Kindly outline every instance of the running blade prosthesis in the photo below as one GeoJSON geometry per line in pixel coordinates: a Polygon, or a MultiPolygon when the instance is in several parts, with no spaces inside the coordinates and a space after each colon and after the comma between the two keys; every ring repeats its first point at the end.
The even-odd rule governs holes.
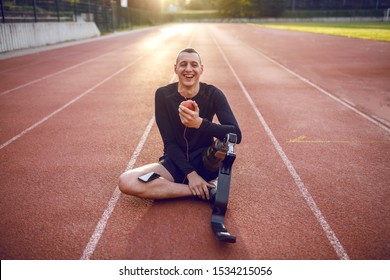
{"type": "MultiPolygon", "coordinates": [[[[212,212],[211,222],[211,226],[214,233],[217,239],[223,242],[234,243],[236,242],[236,237],[230,234],[224,225],[224,220],[227,208],[229,197],[231,177],[232,166],[234,161],[236,157],[234,150],[234,146],[237,142],[237,135],[232,133],[228,133],[225,138],[222,146],[227,148],[226,155],[219,168],[218,182],[218,186],[212,212]]],[[[225,153],[225,148],[223,152],[225,153]]]]}

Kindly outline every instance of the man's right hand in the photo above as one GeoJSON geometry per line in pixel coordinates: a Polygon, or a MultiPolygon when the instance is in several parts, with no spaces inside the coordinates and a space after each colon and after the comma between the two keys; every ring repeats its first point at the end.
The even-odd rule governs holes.
{"type": "Polygon", "coordinates": [[[183,125],[184,125],[191,128],[199,128],[201,125],[203,120],[199,115],[199,108],[196,102],[194,102],[195,110],[193,111],[182,105],[179,106],[179,116],[183,125]]]}

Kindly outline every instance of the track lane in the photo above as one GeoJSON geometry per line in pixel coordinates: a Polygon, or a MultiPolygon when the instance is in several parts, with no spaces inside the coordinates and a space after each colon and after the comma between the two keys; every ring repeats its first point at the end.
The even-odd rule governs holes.
{"type": "MultiPolygon", "coordinates": [[[[81,59],[81,62],[77,61],[72,67],[66,67],[52,75],[43,74],[43,78],[38,79],[31,83],[23,84],[22,87],[16,86],[17,90],[6,95],[0,96],[0,109],[3,113],[0,124],[2,128],[0,139],[3,145],[12,138],[28,129],[62,107],[83,95],[111,75],[113,75],[123,67],[131,66],[132,63],[145,53],[145,47],[141,40],[139,45],[133,44],[124,48],[123,47],[129,39],[125,37],[119,37],[125,39],[117,50],[119,55],[112,50],[108,53],[103,49],[103,54],[97,56],[92,59],[81,59]],[[103,63],[107,67],[100,67],[103,63]],[[113,62],[117,60],[115,64],[113,62]]],[[[147,32],[143,39],[147,41],[154,39],[147,32]]],[[[37,69],[38,74],[42,69],[37,69]]],[[[28,71],[34,72],[33,68],[28,71]]],[[[101,41],[106,44],[105,40],[101,41]]]]}
{"type": "Polygon", "coordinates": [[[305,77],[311,82],[340,99],[352,103],[356,109],[370,116],[374,116],[384,120],[383,124],[389,128],[390,108],[388,94],[390,87],[386,74],[390,71],[390,67],[387,62],[390,58],[390,45],[385,42],[316,34],[295,31],[277,30],[254,25],[246,32],[240,32],[239,28],[231,30],[236,38],[245,42],[251,42],[254,47],[271,59],[274,59],[298,75],[305,77]],[[253,38],[262,38],[254,43],[253,38]],[[366,70],[369,64],[370,71],[366,70]]]}
{"type": "Polygon", "coordinates": [[[1,59],[0,53],[0,65],[2,70],[0,72],[0,78],[3,82],[0,85],[0,96],[15,91],[17,87],[24,87],[28,85],[33,84],[40,80],[74,69],[79,64],[83,65],[97,59],[102,56],[116,52],[129,47],[134,41],[141,40],[146,37],[159,36],[159,31],[154,28],[150,28],[142,31],[134,31],[117,35],[109,36],[80,42],[73,45],[63,44],[65,46],[61,48],[61,56],[58,49],[54,46],[54,50],[39,51],[39,47],[36,53],[28,54],[7,59],[1,59]],[[5,77],[8,79],[3,79],[5,77]]]}
{"type": "MultiPolygon", "coordinates": [[[[222,85],[224,91],[231,100],[244,134],[250,137],[237,147],[239,154],[234,172],[232,195],[227,220],[227,225],[231,231],[237,233],[239,239],[235,246],[225,246],[216,242],[209,225],[210,208],[207,204],[201,205],[190,200],[176,200],[168,202],[154,202],[139,218],[139,199],[124,197],[119,200],[118,206],[111,219],[93,258],[114,259],[222,259],[275,258],[282,256],[287,259],[302,258],[337,258],[326,238],[296,189],[287,193],[283,190],[294,182],[287,177],[287,183],[284,177],[288,174],[268,138],[253,131],[253,124],[247,120],[256,117],[253,112],[248,112],[246,99],[215,45],[205,26],[197,26],[198,33],[204,35],[195,38],[194,45],[202,54],[202,58],[206,66],[204,80],[222,85]],[[257,158],[263,158],[274,164],[264,171],[265,176],[257,171],[264,168],[258,164],[257,158]],[[264,149],[269,152],[264,156],[261,149],[256,150],[258,139],[253,136],[256,135],[266,143],[264,149]],[[280,170],[280,178],[269,180],[274,174],[273,167],[280,170]],[[298,251],[304,241],[306,250],[298,251]],[[291,238],[293,228],[296,238],[291,238]],[[254,161],[244,161],[251,157],[254,161]],[[275,236],[280,236],[275,243],[275,236]],[[190,215],[188,208],[193,209],[190,215]],[[173,238],[178,235],[184,238],[173,238]],[[167,222],[161,224],[162,219],[167,222]],[[203,248],[210,248],[206,252],[203,248]],[[111,240],[116,240],[114,245],[111,240]],[[127,222],[123,225],[123,219],[127,222]]],[[[151,132],[151,145],[146,144],[140,156],[140,165],[148,162],[148,155],[153,154],[156,144],[153,139],[158,138],[157,131],[151,132]]]]}
{"type": "MultiPolygon", "coordinates": [[[[144,102],[146,95],[153,99],[153,90],[163,82],[158,79],[160,73],[153,73],[154,78],[152,82],[144,75],[152,65],[163,68],[155,59],[164,56],[164,52],[154,55],[154,46],[142,50],[148,54],[136,67],[132,67],[107,81],[51,119],[43,125],[36,128],[28,135],[2,150],[2,216],[10,217],[3,220],[2,228],[1,253],[8,258],[78,259],[113,190],[112,182],[116,182],[119,175],[130,156],[131,150],[135,148],[137,135],[142,135],[143,129],[146,123],[138,119],[138,115],[153,115],[153,107],[144,102]],[[40,237],[42,229],[46,229],[45,235],[40,237]]],[[[169,40],[173,35],[149,38],[155,42],[169,40]]],[[[127,53],[121,55],[127,60],[127,53]]]]}
{"type": "MultiPolygon", "coordinates": [[[[127,157],[136,144],[132,136],[143,133],[144,121],[136,119],[139,113],[153,113],[148,106],[139,106],[138,110],[129,114],[129,104],[138,102],[145,92],[139,92],[139,96],[131,95],[115,86],[112,82],[74,104],[41,126],[36,128],[27,136],[3,150],[2,157],[6,166],[2,164],[2,210],[8,209],[7,217],[19,217],[8,220],[13,225],[2,224],[2,236],[8,241],[3,244],[12,244],[14,239],[20,245],[4,252],[13,252],[15,258],[33,258],[78,259],[112,192],[111,183],[117,179],[120,170],[126,163],[127,157]],[[45,233],[40,241],[41,229],[45,227],[45,233]],[[115,97],[111,96],[108,92],[115,92],[115,97]],[[123,99],[127,99],[128,103],[123,103],[123,99]],[[24,207],[15,209],[16,205],[24,207]],[[118,121],[113,124],[112,119],[118,121]]],[[[125,79],[125,74],[120,80],[125,79]]]]}
{"type": "Polygon", "coordinates": [[[244,85],[229,61],[221,47],[218,43],[214,37],[214,40],[218,48],[226,63],[230,69],[241,89],[251,106],[255,113],[258,119],[279,155],[294,181],[304,199],[312,212],[321,226],[329,241],[332,245],[337,254],[340,259],[349,259],[347,253],[329,224],[326,220],[321,211],[302,180],[291,162],[271,130],[261,113],[257,108],[250,94],[244,85]]]}
{"type": "MultiPolygon", "coordinates": [[[[7,187],[2,194],[2,233],[0,241],[2,258],[79,258],[105,208],[114,190],[117,176],[124,170],[153,112],[153,107],[144,100],[153,100],[155,88],[168,82],[172,69],[171,65],[178,50],[195,34],[193,45],[201,52],[206,68],[203,80],[217,85],[227,94],[243,131],[245,141],[237,147],[239,155],[233,171],[233,185],[227,220],[228,228],[240,238],[235,246],[225,246],[215,241],[209,226],[210,208],[205,204],[189,200],[152,201],[120,196],[92,258],[99,259],[337,259],[336,254],[293,181],[271,142],[258,122],[246,99],[211,38],[208,25],[187,25],[182,34],[166,35],[164,47],[138,64],[98,88],[34,131],[29,136],[1,151],[2,162],[7,162],[8,171],[0,180],[7,187]],[[41,143],[31,143],[32,138],[41,139],[41,143]],[[32,249],[33,255],[25,251],[27,247],[32,249]],[[49,232],[44,236],[39,236],[41,231],[49,232]],[[5,211],[17,206],[16,211],[5,211]],[[137,89],[129,94],[128,88],[137,89]]],[[[230,40],[217,39],[229,60],[299,174],[352,258],[388,258],[386,244],[389,231],[387,223],[378,224],[380,219],[388,219],[388,191],[385,185],[388,180],[388,161],[382,151],[388,147],[388,136],[376,126],[364,121],[344,108],[317,94],[309,87],[246,47],[234,40],[234,32],[244,33],[241,25],[217,25],[217,38],[226,37],[230,40]],[[323,138],[330,135],[336,139],[323,138]]],[[[156,159],[163,147],[155,124],[135,164],[140,165],[156,159]]]]}
{"type": "Polygon", "coordinates": [[[238,48],[231,47],[231,53],[240,72],[240,76],[250,84],[258,73],[257,86],[253,87],[253,95],[257,104],[266,117],[288,155],[293,155],[291,158],[299,173],[307,184],[316,201],[320,201],[320,208],[335,227],[338,234],[344,237],[341,242],[348,244],[347,250],[353,250],[353,258],[386,258],[388,250],[386,243],[389,230],[388,223],[383,223],[383,219],[388,220],[389,209],[384,202],[389,196],[388,184],[389,180],[389,163],[386,154],[390,143],[388,133],[381,128],[371,125],[364,119],[350,111],[330,101],[313,94],[310,88],[292,90],[290,83],[291,77],[281,74],[275,75],[272,65],[266,67],[267,73],[257,72],[252,66],[250,72],[241,70],[247,65],[257,65],[256,60],[246,52],[250,58],[246,59],[239,55],[233,55],[239,53],[238,48]],[[302,136],[310,135],[308,141],[290,141],[297,138],[296,135],[302,136]],[[353,244],[361,244],[361,250],[357,250],[353,244]],[[364,244],[373,244],[368,249],[364,244]],[[279,83],[276,77],[284,82],[279,83]],[[283,144],[290,142],[290,146],[283,144]]]}
{"type": "MultiPolygon", "coordinates": [[[[1,126],[6,126],[5,124],[11,125],[7,135],[7,133],[3,133],[7,138],[9,133],[11,135],[17,133],[17,132],[10,130],[14,128],[15,123],[15,119],[21,120],[30,121],[31,117],[38,115],[39,120],[35,122],[30,126],[25,129],[13,137],[9,139],[0,145],[0,149],[6,148],[6,147],[19,139],[54,116],[66,109],[73,104],[105,83],[129,68],[135,64],[144,57],[141,56],[129,63],[112,74],[100,81],[96,83],[91,87],[81,93],[57,109],[51,112],[49,110],[53,110],[55,107],[60,106],[60,101],[61,103],[65,102],[59,98],[54,98],[54,104],[51,104],[47,97],[43,104],[45,110],[47,110],[42,116],[44,117],[39,116],[39,112],[40,114],[43,109],[39,104],[34,104],[35,111],[29,113],[32,115],[25,114],[24,118],[16,118],[14,115],[10,114],[7,115],[8,119],[4,118],[1,126]],[[48,105],[49,109],[45,109],[48,105]]],[[[62,88],[66,94],[66,88],[62,88]]],[[[18,128],[22,125],[18,124],[18,128]]],[[[28,105],[32,105],[29,102],[28,105]]],[[[5,104],[6,107],[9,104],[5,104]]],[[[24,112],[25,110],[19,110],[24,112]]],[[[58,87],[53,87],[56,89],[58,87]]],[[[18,110],[16,113],[20,112],[18,110]]]]}

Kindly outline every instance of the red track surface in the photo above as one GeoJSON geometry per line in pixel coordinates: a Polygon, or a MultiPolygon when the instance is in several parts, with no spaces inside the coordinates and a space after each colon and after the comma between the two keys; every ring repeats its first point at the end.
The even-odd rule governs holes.
{"type": "Polygon", "coordinates": [[[166,26],[122,34],[33,54],[0,60],[0,212],[0,259],[341,259],[390,259],[390,110],[390,43],[267,29],[251,25],[235,25],[189,24],[166,26]],[[221,244],[214,238],[210,226],[211,209],[207,204],[189,199],[154,201],[119,195],[116,185],[118,176],[127,168],[155,161],[162,152],[162,142],[153,120],[154,94],[156,88],[172,81],[174,59],[178,51],[190,44],[201,53],[205,68],[203,81],[214,84],[223,90],[229,99],[243,132],[243,142],[236,148],[238,157],[233,168],[232,188],[226,225],[237,238],[237,244],[221,244]],[[150,133],[146,127],[153,123],[150,133]]]}

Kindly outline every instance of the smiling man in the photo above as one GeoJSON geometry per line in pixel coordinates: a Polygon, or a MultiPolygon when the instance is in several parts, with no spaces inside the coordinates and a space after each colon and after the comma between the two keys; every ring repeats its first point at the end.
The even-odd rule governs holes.
{"type": "Polygon", "coordinates": [[[200,56],[193,48],[187,48],[179,52],[174,66],[174,70],[178,78],[178,82],[167,85],[158,89],[155,95],[155,116],[164,146],[163,154],[156,163],[153,163],[130,170],[122,174],[119,179],[119,188],[123,193],[139,197],[154,199],[161,199],[194,196],[208,201],[215,186],[211,182],[217,178],[220,164],[226,154],[226,149],[221,141],[229,133],[235,133],[238,139],[237,143],[241,142],[241,132],[235,117],[224,94],[214,86],[199,81],[204,69],[200,56]],[[192,100],[195,110],[188,109],[182,102],[192,100]],[[213,123],[213,118],[216,114],[220,123],[213,123]]]}

